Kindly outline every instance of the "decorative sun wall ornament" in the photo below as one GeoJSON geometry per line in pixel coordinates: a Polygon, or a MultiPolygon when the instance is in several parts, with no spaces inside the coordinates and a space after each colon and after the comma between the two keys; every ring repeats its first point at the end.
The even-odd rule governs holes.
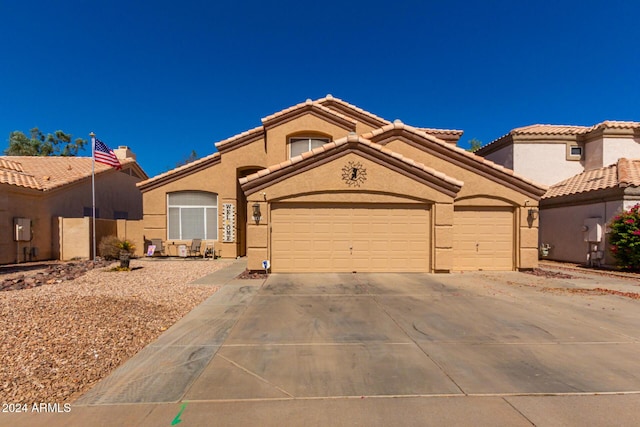
{"type": "Polygon", "coordinates": [[[342,180],[350,186],[358,187],[366,181],[366,170],[360,162],[349,161],[342,169],[342,180]]]}

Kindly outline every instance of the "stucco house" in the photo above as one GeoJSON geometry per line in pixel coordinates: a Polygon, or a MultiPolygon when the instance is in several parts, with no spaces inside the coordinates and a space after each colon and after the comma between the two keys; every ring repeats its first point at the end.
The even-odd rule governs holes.
{"type": "Polygon", "coordinates": [[[505,168],[454,146],[462,131],[417,128],[398,121],[391,122],[328,94],[323,98],[298,104],[263,118],[260,125],[215,144],[218,151],[204,158],[138,183],[143,199],[145,239],[160,238],[168,248],[200,237],[213,246],[216,254],[228,258],[247,255],[249,270],[262,270],[264,261],[269,261],[272,272],[444,272],[464,270],[508,270],[532,268],[537,265],[537,221],[532,214],[545,189],[505,168]]]}
{"type": "MultiPolygon", "coordinates": [[[[58,218],[80,218],[92,216],[92,190],[91,186],[92,166],[92,157],[0,156],[0,223],[3,231],[0,235],[0,264],[29,261],[57,259],[59,255],[60,237],[58,227],[58,218]]],[[[118,170],[100,163],[95,163],[96,217],[110,219],[142,219],[142,196],[135,183],[149,178],[136,162],[134,154],[125,146],[113,151],[122,163],[122,169],[118,170]]]]}
{"type": "Polygon", "coordinates": [[[551,186],[540,202],[540,244],[548,249],[548,259],[583,263],[612,265],[615,263],[609,251],[607,224],[620,212],[640,203],[640,161],[621,158],[614,163],[606,167],[589,170],[551,186]]]}
{"type": "Polygon", "coordinates": [[[533,125],[515,129],[478,150],[477,154],[502,165],[508,167],[534,181],[551,186],[540,201],[539,223],[541,255],[546,258],[561,261],[596,264],[614,264],[613,260],[608,251],[607,225],[616,214],[638,203],[638,164],[640,157],[640,122],[622,121],[604,121],[593,126],[533,125]]]}
{"type": "Polygon", "coordinates": [[[542,125],[538,124],[518,128],[480,148],[476,153],[517,173],[544,185],[552,185],[570,177],[589,170],[605,167],[614,163],[621,157],[632,158],[640,158],[640,122],[618,121],[605,121],[592,126],[542,125]]]}

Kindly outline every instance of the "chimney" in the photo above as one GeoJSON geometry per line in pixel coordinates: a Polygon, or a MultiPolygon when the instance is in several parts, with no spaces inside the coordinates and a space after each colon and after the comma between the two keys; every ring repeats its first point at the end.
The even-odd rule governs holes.
{"type": "Polygon", "coordinates": [[[128,146],[119,146],[118,148],[113,150],[115,155],[119,159],[124,159],[131,158],[136,161],[136,155],[130,150],[128,146]]]}

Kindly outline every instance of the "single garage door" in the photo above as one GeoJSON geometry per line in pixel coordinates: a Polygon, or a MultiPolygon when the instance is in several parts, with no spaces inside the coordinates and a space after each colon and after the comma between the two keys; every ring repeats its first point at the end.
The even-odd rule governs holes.
{"type": "Polygon", "coordinates": [[[454,271],[469,270],[513,270],[514,264],[513,253],[514,241],[513,237],[514,221],[513,209],[509,208],[502,208],[456,207],[454,213],[454,240],[453,245],[454,263],[453,261],[454,271]]]}
{"type": "Polygon", "coordinates": [[[303,204],[273,204],[271,212],[271,229],[272,269],[276,272],[429,272],[430,247],[430,218],[428,205],[405,205],[303,204]]]}

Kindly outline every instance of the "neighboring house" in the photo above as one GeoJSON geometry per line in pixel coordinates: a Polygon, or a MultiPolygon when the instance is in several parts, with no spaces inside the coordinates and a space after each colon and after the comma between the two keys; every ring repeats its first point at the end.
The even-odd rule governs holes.
{"type": "Polygon", "coordinates": [[[640,159],[640,122],[620,121],[605,121],[590,127],[557,125],[533,125],[515,129],[478,150],[477,154],[511,169],[535,182],[551,186],[540,202],[539,222],[541,255],[549,259],[582,263],[612,264],[613,260],[608,252],[606,226],[613,216],[638,202],[637,160],[626,159],[640,159]]]}
{"type": "Polygon", "coordinates": [[[582,126],[548,125],[534,125],[517,128],[479,149],[476,154],[510,169],[523,176],[545,185],[552,185],[577,174],[613,164],[621,157],[632,158],[640,158],[640,122],[616,121],[605,121],[590,127],[582,126]]]}
{"type": "Polygon", "coordinates": [[[586,171],[551,186],[540,202],[540,244],[549,248],[549,259],[582,263],[615,264],[609,252],[607,225],[614,216],[640,202],[640,161],[621,158],[611,165],[586,171]]]}
{"type": "Polygon", "coordinates": [[[412,127],[399,121],[391,122],[334,97],[328,96],[314,101],[309,100],[264,118],[261,125],[215,144],[218,152],[139,183],[143,195],[144,239],[163,238],[168,249],[195,239],[203,239],[214,244],[216,254],[226,258],[248,255],[248,269],[262,270],[264,260],[269,260],[273,272],[360,272],[381,271],[445,272],[463,270],[508,270],[534,268],[537,264],[537,222],[528,212],[536,206],[545,189],[511,171],[454,146],[462,132],[412,127]]]}
{"type": "MultiPolygon", "coordinates": [[[[92,216],[92,159],[85,157],[0,156],[0,221],[2,232],[0,236],[0,264],[28,261],[56,259],[60,236],[57,235],[57,217],[79,218],[92,216]],[[20,240],[15,240],[19,228],[20,240]]],[[[95,163],[96,217],[110,219],[142,219],[142,205],[141,194],[135,183],[148,178],[135,161],[135,157],[126,146],[113,150],[123,166],[118,170],[100,163],[95,163]]]]}

